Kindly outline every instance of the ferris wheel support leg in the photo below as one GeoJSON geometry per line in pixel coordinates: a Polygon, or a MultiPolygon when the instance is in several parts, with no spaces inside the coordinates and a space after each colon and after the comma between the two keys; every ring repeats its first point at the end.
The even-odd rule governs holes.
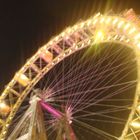
{"type": "Polygon", "coordinates": [[[30,102],[31,104],[26,112],[23,117],[22,117],[12,133],[8,138],[8,140],[47,140],[47,139],[44,123],[43,113],[40,105],[38,101],[38,98],[34,97],[34,99],[30,102]]]}
{"type": "Polygon", "coordinates": [[[76,140],[76,137],[73,130],[71,126],[67,121],[65,125],[66,137],[67,139],[65,140],[76,140]]]}
{"type": "Polygon", "coordinates": [[[30,122],[30,125],[28,135],[28,140],[47,140],[46,132],[45,130],[44,121],[43,112],[42,112],[40,104],[37,102],[36,102],[34,106],[34,111],[31,118],[32,118],[30,122]]]}
{"type": "Polygon", "coordinates": [[[76,140],[76,137],[72,128],[68,121],[64,118],[60,120],[58,120],[57,129],[58,129],[57,133],[57,137],[56,140],[76,140]]]}
{"type": "Polygon", "coordinates": [[[26,120],[31,111],[31,108],[28,108],[28,109],[22,118],[16,126],[14,130],[8,138],[7,140],[16,140],[18,135],[19,135],[26,124],[26,120]]]}
{"type": "Polygon", "coordinates": [[[56,140],[64,140],[63,137],[63,127],[61,125],[63,124],[59,123],[57,127],[58,127],[57,130],[58,128],[56,140]]]}

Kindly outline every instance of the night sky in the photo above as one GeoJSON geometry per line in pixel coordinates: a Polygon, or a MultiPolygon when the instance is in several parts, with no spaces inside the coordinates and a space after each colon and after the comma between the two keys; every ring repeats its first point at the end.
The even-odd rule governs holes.
{"type": "Polygon", "coordinates": [[[140,15],[140,0],[95,0],[97,1],[91,0],[37,0],[22,0],[24,1],[18,0],[1,0],[0,3],[0,91],[2,91],[4,87],[11,79],[14,75],[16,71],[18,71],[21,67],[27,60],[29,58],[37,51],[39,47],[48,42],[49,39],[59,33],[67,27],[72,25],[81,20],[86,19],[91,16],[97,12],[105,13],[111,10],[118,13],[126,9],[133,8],[136,13],[140,15]]]}

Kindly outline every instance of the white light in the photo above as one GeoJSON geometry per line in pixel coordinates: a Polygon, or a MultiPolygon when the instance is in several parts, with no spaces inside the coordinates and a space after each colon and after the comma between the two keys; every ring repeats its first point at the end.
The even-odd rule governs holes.
{"type": "Polygon", "coordinates": [[[17,73],[15,77],[15,80],[19,82],[22,86],[27,86],[28,85],[30,81],[28,77],[25,77],[27,76],[21,73],[17,73]]]}
{"type": "Polygon", "coordinates": [[[6,134],[6,131],[4,131],[3,134],[6,134]]]}
{"type": "Polygon", "coordinates": [[[124,30],[126,30],[131,26],[129,25],[131,24],[127,23],[124,28],[124,30]]]}
{"type": "Polygon", "coordinates": [[[4,115],[8,114],[10,110],[10,108],[4,101],[0,101],[0,113],[4,115]]]}
{"type": "Polygon", "coordinates": [[[133,121],[133,123],[132,121],[130,125],[134,128],[139,129],[140,127],[140,122],[136,121],[133,121]]]}
{"type": "Polygon", "coordinates": [[[84,22],[82,23],[81,23],[80,27],[83,28],[85,24],[84,22]]]}
{"type": "MultiPolygon", "coordinates": [[[[72,28],[75,30],[79,29],[78,28],[78,25],[76,25],[72,28]]],[[[68,28],[68,33],[72,32],[71,31],[71,28],[68,28]]]]}
{"type": "Polygon", "coordinates": [[[76,44],[75,49],[78,49],[78,46],[76,44]]]}
{"type": "Polygon", "coordinates": [[[140,43],[138,43],[137,46],[140,50],[140,43]]]}
{"type": "MultiPolygon", "coordinates": [[[[27,63],[27,65],[30,65],[31,64],[29,60],[27,63]]],[[[24,68],[23,66],[22,70],[26,69],[24,68]]]]}
{"type": "Polygon", "coordinates": [[[115,18],[113,22],[113,26],[114,25],[118,22],[118,18],[115,18]]]}
{"type": "Polygon", "coordinates": [[[38,51],[39,54],[43,52],[42,51],[40,48],[38,51]]]}
{"type": "Polygon", "coordinates": [[[71,33],[72,29],[68,27],[66,31],[66,33],[69,33],[67,34],[71,33]]]}
{"type": "Polygon", "coordinates": [[[29,102],[31,104],[37,102],[41,100],[39,97],[35,96],[33,96],[29,102]]]}
{"type": "Polygon", "coordinates": [[[106,22],[108,25],[111,21],[111,18],[109,16],[106,20],[106,22]]]}
{"type": "Polygon", "coordinates": [[[107,40],[110,40],[111,38],[111,36],[109,36],[108,35],[107,40]]]}
{"type": "Polygon", "coordinates": [[[104,22],[104,18],[103,16],[100,20],[100,23],[103,23],[104,22]]]}
{"type": "Polygon", "coordinates": [[[70,53],[73,51],[70,49],[69,52],[70,53]]]}
{"type": "Polygon", "coordinates": [[[67,55],[64,53],[63,56],[64,57],[67,55]]]}
{"type": "Polygon", "coordinates": [[[12,79],[11,83],[15,83],[13,82],[16,80],[12,79]]]}
{"type": "Polygon", "coordinates": [[[54,41],[58,41],[59,37],[60,36],[56,36],[54,39],[54,41]]]}
{"type": "Polygon", "coordinates": [[[51,39],[48,44],[51,45],[53,44],[53,41],[51,39]]]}
{"type": "Polygon", "coordinates": [[[65,32],[62,32],[61,36],[64,37],[65,36],[65,32]]]}
{"type": "Polygon", "coordinates": [[[34,60],[36,58],[35,54],[32,58],[34,60]]]}
{"type": "Polygon", "coordinates": [[[10,124],[6,124],[6,127],[10,126],[8,125],[10,124]]]}
{"type": "Polygon", "coordinates": [[[138,105],[137,110],[140,111],[140,105],[138,105]]]}
{"type": "Polygon", "coordinates": [[[90,44],[91,42],[91,40],[88,40],[87,44],[90,44]]]}
{"type": "Polygon", "coordinates": [[[130,40],[128,39],[126,40],[127,44],[130,40]]]}
{"type": "Polygon", "coordinates": [[[125,38],[125,36],[121,36],[120,41],[123,41],[125,38]]]}
{"type": "Polygon", "coordinates": [[[13,117],[8,118],[11,120],[12,120],[13,117]]]}
{"type": "Polygon", "coordinates": [[[6,103],[2,102],[0,102],[0,108],[5,108],[7,106],[6,103]]]}
{"type": "Polygon", "coordinates": [[[118,24],[118,28],[122,28],[121,27],[124,23],[124,21],[120,21],[118,24]]]}
{"type": "Polygon", "coordinates": [[[136,28],[134,27],[131,29],[130,30],[128,33],[131,34],[136,31],[136,28]]]}
{"type": "Polygon", "coordinates": [[[21,74],[20,77],[21,79],[25,80],[29,79],[23,74],[21,74]]]}
{"type": "Polygon", "coordinates": [[[103,30],[98,30],[95,34],[95,39],[94,37],[95,41],[95,42],[99,42],[103,40],[105,36],[105,34],[103,30]]]}
{"type": "Polygon", "coordinates": [[[115,35],[114,39],[115,41],[118,37],[118,35],[115,35]]]}
{"type": "Polygon", "coordinates": [[[135,36],[135,40],[136,40],[140,39],[140,33],[135,36]]]}
{"type": "Polygon", "coordinates": [[[93,22],[93,24],[96,24],[97,23],[97,19],[96,18],[93,22]]]}
{"type": "Polygon", "coordinates": [[[90,24],[91,26],[92,20],[89,20],[87,23],[88,27],[90,24]]]}
{"type": "Polygon", "coordinates": [[[100,16],[102,14],[98,13],[93,17],[96,18],[100,16]]]}
{"type": "Polygon", "coordinates": [[[10,89],[9,85],[5,88],[8,90],[10,89]]]}
{"type": "Polygon", "coordinates": [[[70,120],[69,123],[70,124],[73,122],[70,120]]]}
{"type": "Polygon", "coordinates": [[[47,45],[46,43],[43,47],[43,49],[47,49],[47,45]]]}

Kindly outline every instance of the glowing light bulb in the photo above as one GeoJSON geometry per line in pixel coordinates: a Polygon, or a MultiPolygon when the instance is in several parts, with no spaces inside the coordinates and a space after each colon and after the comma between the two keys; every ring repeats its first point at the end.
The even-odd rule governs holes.
{"type": "Polygon", "coordinates": [[[140,43],[138,43],[137,46],[140,50],[140,43]]]}
{"type": "Polygon", "coordinates": [[[103,40],[105,36],[105,34],[103,30],[98,30],[95,34],[95,42],[99,42],[103,40]]]}
{"type": "Polygon", "coordinates": [[[80,25],[81,28],[83,28],[85,24],[83,21],[80,25]]]}
{"type": "Polygon", "coordinates": [[[100,20],[100,23],[103,23],[105,19],[104,18],[103,16],[100,20]]]}
{"type": "Polygon", "coordinates": [[[109,16],[106,20],[106,22],[108,25],[111,21],[111,18],[109,16]]]}
{"type": "Polygon", "coordinates": [[[30,81],[28,77],[25,75],[21,73],[17,73],[15,77],[15,80],[19,82],[23,87],[24,85],[24,87],[28,85],[30,81]]]}
{"type": "Polygon", "coordinates": [[[131,34],[136,31],[136,28],[135,27],[131,29],[130,30],[128,33],[131,34]]]}
{"type": "Polygon", "coordinates": [[[118,18],[115,18],[113,22],[113,26],[114,25],[118,22],[118,18]]]}
{"type": "Polygon", "coordinates": [[[100,12],[98,13],[93,17],[95,18],[100,16],[101,15],[100,12]]]}
{"type": "Polygon", "coordinates": [[[138,105],[137,110],[138,111],[140,112],[140,105],[138,105]]]}
{"type": "Polygon", "coordinates": [[[120,21],[118,24],[118,28],[121,28],[122,25],[123,27],[124,21],[120,21]]]}
{"type": "Polygon", "coordinates": [[[131,24],[127,23],[124,28],[124,30],[126,30],[131,26],[129,25],[131,24]]]}
{"type": "Polygon", "coordinates": [[[133,128],[138,129],[140,128],[140,122],[136,121],[131,122],[130,124],[133,128]]]}
{"type": "Polygon", "coordinates": [[[27,77],[23,74],[21,74],[20,77],[22,80],[27,80],[27,77]]]}
{"type": "Polygon", "coordinates": [[[6,107],[6,104],[3,102],[0,103],[0,108],[2,108],[6,107]]]}
{"type": "Polygon", "coordinates": [[[4,131],[3,134],[6,134],[6,131],[4,131]]]}
{"type": "Polygon", "coordinates": [[[89,20],[87,23],[88,27],[90,24],[91,26],[92,20],[89,20]]]}
{"type": "Polygon", "coordinates": [[[135,40],[136,40],[140,39],[140,33],[135,36],[135,40]]]}
{"type": "Polygon", "coordinates": [[[96,24],[97,23],[97,19],[96,18],[93,22],[93,24],[96,24]]]}
{"type": "Polygon", "coordinates": [[[3,101],[1,101],[0,104],[0,113],[4,115],[7,115],[9,113],[10,109],[10,107],[3,101]]]}

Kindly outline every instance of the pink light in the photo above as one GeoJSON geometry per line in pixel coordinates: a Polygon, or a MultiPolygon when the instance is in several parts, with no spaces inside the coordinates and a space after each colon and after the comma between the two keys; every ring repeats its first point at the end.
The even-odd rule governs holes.
{"type": "Polygon", "coordinates": [[[45,109],[55,117],[57,118],[61,118],[62,117],[62,113],[57,110],[45,102],[44,101],[40,101],[41,106],[45,109]]]}

